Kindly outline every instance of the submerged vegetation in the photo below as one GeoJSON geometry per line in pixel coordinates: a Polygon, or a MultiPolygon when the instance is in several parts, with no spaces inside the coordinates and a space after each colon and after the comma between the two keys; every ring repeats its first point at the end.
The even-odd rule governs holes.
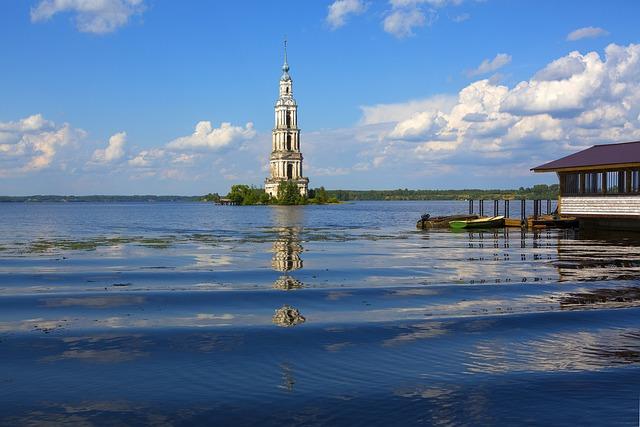
{"type": "Polygon", "coordinates": [[[135,244],[141,246],[163,249],[171,246],[176,239],[171,237],[156,238],[134,237],[96,237],[89,239],[82,240],[66,239],[39,239],[30,243],[26,252],[33,253],[43,253],[53,251],[92,251],[100,247],[114,246],[128,244],[135,244]]]}

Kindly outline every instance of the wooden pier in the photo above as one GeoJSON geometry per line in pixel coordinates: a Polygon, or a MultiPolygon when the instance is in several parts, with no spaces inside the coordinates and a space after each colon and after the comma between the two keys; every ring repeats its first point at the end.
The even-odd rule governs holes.
{"type": "Polygon", "coordinates": [[[232,206],[238,205],[238,203],[230,199],[226,198],[220,198],[218,202],[215,204],[220,205],[234,205],[232,206]]]}
{"type": "Polygon", "coordinates": [[[477,200],[469,199],[469,215],[476,214],[483,217],[490,212],[485,211],[485,202],[492,207],[493,216],[497,216],[501,215],[505,217],[505,227],[545,228],[553,227],[557,228],[568,228],[575,227],[579,224],[576,219],[572,217],[561,217],[557,215],[557,207],[554,213],[553,206],[553,201],[550,199],[535,199],[531,200],[521,199],[486,200],[481,199],[477,200]],[[511,202],[520,203],[520,213],[519,217],[511,218],[511,202]],[[532,202],[532,215],[527,216],[527,208],[528,202],[532,202]]]}

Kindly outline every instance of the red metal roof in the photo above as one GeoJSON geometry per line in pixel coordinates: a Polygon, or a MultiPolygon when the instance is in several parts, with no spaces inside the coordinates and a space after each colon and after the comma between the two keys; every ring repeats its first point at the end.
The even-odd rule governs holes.
{"type": "Polygon", "coordinates": [[[640,163],[640,141],[622,143],[597,145],[589,148],[531,169],[536,172],[545,172],[568,168],[612,166],[613,168],[617,164],[640,163]]]}

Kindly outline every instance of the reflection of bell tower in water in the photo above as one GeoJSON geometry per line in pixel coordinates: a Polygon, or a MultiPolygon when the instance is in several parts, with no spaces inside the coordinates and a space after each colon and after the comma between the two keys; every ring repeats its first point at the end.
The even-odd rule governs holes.
{"type": "Polygon", "coordinates": [[[274,208],[276,211],[276,222],[279,223],[279,234],[277,239],[273,244],[272,249],[273,253],[271,265],[274,270],[285,273],[276,280],[273,285],[274,288],[286,290],[300,288],[304,285],[295,278],[289,276],[289,272],[303,268],[303,261],[300,255],[303,249],[299,239],[299,235],[301,227],[294,224],[296,217],[299,213],[299,208],[274,208]]]}
{"type": "Polygon", "coordinates": [[[265,181],[265,192],[272,196],[277,197],[278,187],[281,182],[291,181],[297,185],[301,195],[308,196],[308,178],[303,177],[302,162],[303,158],[300,148],[300,131],[297,120],[297,105],[292,93],[292,80],[289,74],[289,67],[287,62],[286,41],[285,39],[285,54],[282,74],[279,85],[279,97],[275,105],[275,126],[272,132],[272,152],[270,158],[270,175],[265,181]]]}

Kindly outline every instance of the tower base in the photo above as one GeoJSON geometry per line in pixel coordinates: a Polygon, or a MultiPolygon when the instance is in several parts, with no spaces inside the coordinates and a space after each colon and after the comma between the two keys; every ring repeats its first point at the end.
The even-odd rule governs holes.
{"type": "MultiPolygon", "coordinates": [[[[265,181],[265,192],[274,198],[278,198],[278,188],[281,182],[286,182],[286,179],[281,179],[267,178],[265,181]]],[[[306,197],[308,196],[308,187],[309,179],[305,177],[301,177],[301,178],[289,180],[295,182],[300,192],[301,196],[306,197]]]]}

